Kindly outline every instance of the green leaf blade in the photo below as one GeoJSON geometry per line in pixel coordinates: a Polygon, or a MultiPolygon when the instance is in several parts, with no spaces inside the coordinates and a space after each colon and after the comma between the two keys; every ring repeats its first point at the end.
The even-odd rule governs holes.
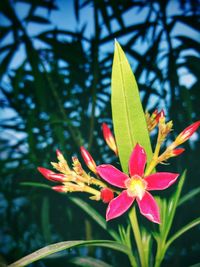
{"type": "Polygon", "coordinates": [[[131,251],[125,245],[115,242],[108,240],[93,240],[85,241],[79,240],[77,241],[66,241],[53,244],[42,248],[34,252],[15,262],[9,265],[8,267],[20,267],[25,266],[31,263],[41,259],[47,257],[47,256],[63,250],[75,247],[86,246],[98,246],[110,248],[121,252],[128,255],[131,251]]]}
{"type": "Polygon", "coordinates": [[[112,72],[112,94],[111,99],[113,120],[115,135],[118,148],[120,161],[123,169],[126,173],[128,170],[128,163],[130,155],[137,142],[144,147],[147,154],[148,162],[152,156],[152,152],[150,140],[145,118],[139,94],[138,87],[130,66],[126,57],[123,51],[118,42],[115,42],[115,49],[113,65],[112,72]]]}
{"type": "Polygon", "coordinates": [[[86,202],[81,199],[76,197],[70,196],[69,198],[72,202],[78,206],[84,211],[100,226],[112,236],[115,240],[120,241],[120,238],[118,234],[111,228],[112,229],[107,228],[107,224],[105,218],[100,215],[102,214],[99,213],[91,206],[86,202]]]}
{"type": "Polygon", "coordinates": [[[196,226],[200,224],[200,217],[198,218],[197,218],[186,225],[184,226],[180,229],[170,238],[166,244],[166,248],[168,248],[171,244],[172,243],[178,238],[186,232],[196,226]]]}
{"type": "Polygon", "coordinates": [[[86,267],[113,267],[109,264],[105,263],[105,262],[98,259],[97,259],[90,257],[75,257],[71,259],[70,262],[74,264],[74,265],[86,267]]]}

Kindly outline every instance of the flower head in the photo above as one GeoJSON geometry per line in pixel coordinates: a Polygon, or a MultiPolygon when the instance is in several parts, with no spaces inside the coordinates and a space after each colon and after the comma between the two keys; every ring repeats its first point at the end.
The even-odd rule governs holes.
{"type": "Polygon", "coordinates": [[[121,215],[127,211],[136,199],[141,213],[143,215],[151,221],[156,223],[160,223],[159,209],[157,204],[153,197],[148,191],[155,190],[162,190],[167,188],[173,184],[176,180],[179,174],[176,173],[160,172],[144,177],[144,171],[146,163],[146,154],[144,149],[138,143],[133,150],[129,162],[129,172],[130,176],[122,172],[111,165],[101,165],[97,166],[97,171],[100,176],[106,181],[112,185],[124,189],[117,197],[110,201],[107,209],[106,216],[107,221],[115,218],[121,215]]]}

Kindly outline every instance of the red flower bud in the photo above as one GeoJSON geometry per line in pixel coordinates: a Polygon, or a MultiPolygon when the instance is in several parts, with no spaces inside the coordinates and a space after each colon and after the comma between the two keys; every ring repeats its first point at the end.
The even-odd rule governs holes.
{"type": "Polygon", "coordinates": [[[56,174],[56,173],[48,169],[41,167],[39,167],[37,168],[40,173],[47,179],[51,181],[56,181],[49,176],[54,175],[56,174]]]}
{"type": "Polygon", "coordinates": [[[103,135],[106,142],[109,147],[114,151],[117,156],[118,154],[117,148],[116,144],[115,139],[110,129],[106,123],[103,123],[102,126],[103,135]]]}
{"type": "Polygon", "coordinates": [[[158,113],[158,109],[155,109],[154,112],[153,112],[151,117],[153,118],[153,119],[157,117],[158,113]]]}
{"type": "Polygon", "coordinates": [[[61,185],[52,187],[53,190],[59,192],[66,192],[67,191],[65,186],[62,185],[60,186],[61,185]]]}
{"type": "Polygon", "coordinates": [[[89,152],[82,146],[80,148],[81,154],[87,166],[92,172],[97,173],[96,170],[96,164],[89,152]]]}
{"type": "Polygon", "coordinates": [[[64,174],[52,173],[54,174],[50,174],[49,177],[52,181],[59,182],[65,182],[66,180],[66,176],[64,174]]]}
{"type": "Polygon", "coordinates": [[[178,148],[173,150],[172,151],[171,157],[179,156],[181,154],[186,150],[183,148],[178,148]]]}
{"type": "Polygon", "coordinates": [[[101,191],[101,198],[104,203],[108,203],[114,198],[114,194],[112,190],[108,188],[103,188],[101,191]]]}
{"type": "Polygon", "coordinates": [[[198,128],[200,125],[200,121],[197,121],[186,128],[178,135],[175,141],[176,144],[178,145],[188,140],[198,128]]]}
{"type": "Polygon", "coordinates": [[[161,118],[165,118],[165,114],[163,108],[157,115],[155,119],[157,123],[158,123],[161,118]]]}
{"type": "Polygon", "coordinates": [[[61,151],[58,149],[56,149],[56,154],[58,158],[60,155],[62,155],[61,151]]]}

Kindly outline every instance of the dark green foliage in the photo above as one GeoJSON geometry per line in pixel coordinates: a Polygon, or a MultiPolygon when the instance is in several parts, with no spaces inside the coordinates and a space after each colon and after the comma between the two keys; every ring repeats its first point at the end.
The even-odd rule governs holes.
{"type": "MultiPolygon", "coordinates": [[[[1,218],[0,241],[0,252],[5,261],[11,262],[47,244],[64,240],[83,239],[87,236],[86,225],[89,220],[93,238],[102,239],[109,236],[95,225],[90,218],[66,197],[45,189],[21,186],[20,182],[44,182],[42,176],[36,171],[37,166],[51,167],[49,162],[55,160],[55,149],[59,148],[70,162],[72,155],[79,155],[79,146],[85,144],[97,162],[114,162],[115,158],[102,141],[101,125],[103,121],[111,125],[110,88],[111,67],[113,56],[113,39],[117,38],[130,59],[141,93],[144,109],[164,108],[169,118],[174,120],[174,134],[181,131],[192,122],[199,119],[200,109],[199,101],[200,97],[198,76],[199,72],[199,45],[197,35],[199,28],[199,1],[164,1],[86,0],[74,0],[74,14],[77,24],[68,28],[56,27],[51,18],[51,12],[59,12],[58,5],[60,1],[47,0],[0,0],[0,17],[4,18],[0,24],[0,99],[2,112],[1,129],[0,163],[1,173],[0,214],[1,218]],[[80,22],[82,11],[92,8],[92,27],[80,22]],[[17,11],[17,3],[28,7],[26,14],[22,16],[17,11]],[[37,33],[27,30],[32,25],[38,25],[37,33]],[[187,82],[183,83],[182,78],[184,72],[190,74],[187,82]],[[17,63],[15,58],[21,48],[23,56],[17,63]],[[88,26],[92,33],[87,34],[88,26]],[[44,12],[37,12],[40,7],[44,12]],[[193,84],[189,81],[193,77],[193,84]]],[[[166,266],[187,266],[198,262],[199,246],[197,238],[199,231],[197,227],[174,244],[166,260],[166,266]]],[[[199,139],[186,145],[187,152],[165,169],[181,172],[187,166],[188,172],[184,190],[188,192],[199,184],[199,152],[200,144],[199,139]]],[[[197,196],[184,207],[180,207],[180,215],[176,225],[191,220],[198,216],[197,196]],[[187,207],[188,212],[182,211],[187,207]]],[[[110,260],[110,254],[102,250],[100,258],[112,265],[122,264],[119,259],[110,260]]],[[[89,201],[92,205],[104,214],[106,206],[89,201]]],[[[78,256],[82,256],[80,251],[71,251],[78,256]]],[[[87,200],[86,196],[77,195],[87,200]]],[[[33,266],[40,266],[38,262],[33,266]]]]}

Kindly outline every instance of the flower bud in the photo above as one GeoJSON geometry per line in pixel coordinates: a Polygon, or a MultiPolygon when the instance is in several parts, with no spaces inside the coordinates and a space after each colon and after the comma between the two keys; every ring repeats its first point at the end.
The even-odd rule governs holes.
{"type": "Polygon", "coordinates": [[[87,166],[92,172],[97,173],[96,168],[96,164],[89,152],[82,146],[80,148],[81,154],[83,158],[83,159],[85,162],[87,166]]]}
{"type": "Polygon", "coordinates": [[[158,113],[157,114],[155,118],[156,122],[158,123],[160,119],[163,120],[165,120],[165,114],[163,109],[158,113]]]}
{"type": "Polygon", "coordinates": [[[106,123],[103,123],[102,126],[103,135],[105,140],[107,144],[110,148],[110,149],[114,151],[117,156],[118,154],[117,148],[116,144],[115,139],[110,129],[106,123]]]}
{"type": "Polygon", "coordinates": [[[58,149],[56,149],[56,153],[57,157],[62,156],[62,154],[60,150],[58,149]]]}
{"type": "Polygon", "coordinates": [[[52,177],[51,179],[51,175],[55,175],[56,173],[48,169],[41,167],[39,167],[37,168],[40,173],[47,179],[51,181],[55,181],[52,177]]]}
{"type": "Polygon", "coordinates": [[[151,116],[152,119],[154,119],[158,116],[159,112],[158,114],[158,109],[155,109],[151,116]]]}
{"type": "Polygon", "coordinates": [[[57,192],[62,192],[63,193],[68,191],[66,187],[62,185],[61,186],[60,185],[52,187],[53,190],[57,192]]]}
{"type": "Polygon", "coordinates": [[[76,156],[73,156],[72,158],[73,164],[73,168],[76,173],[76,174],[81,175],[85,174],[84,173],[84,171],[81,164],[76,156]]]}
{"type": "Polygon", "coordinates": [[[114,194],[112,190],[108,188],[104,188],[102,189],[101,190],[101,194],[100,196],[102,200],[104,203],[108,203],[114,198],[114,194]]]}
{"type": "Polygon", "coordinates": [[[171,157],[175,157],[178,156],[184,152],[186,150],[183,148],[178,148],[171,151],[171,157]]]}
{"type": "Polygon", "coordinates": [[[64,174],[56,173],[52,173],[54,174],[50,174],[49,177],[52,181],[59,182],[66,182],[64,181],[68,180],[64,174]]]}
{"type": "Polygon", "coordinates": [[[200,125],[200,121],[197,121],[186,128],[178,135],[175,141],[175,143],[177,146],[183,143],[189,139],[198,128],[200,125]]]}
{"type": "Polygon", "coordinates": [[[58,161],[62,163],[66,163],[66,161],[63,155],[59,149],[56,149],[56,153],[58,161]]]}

